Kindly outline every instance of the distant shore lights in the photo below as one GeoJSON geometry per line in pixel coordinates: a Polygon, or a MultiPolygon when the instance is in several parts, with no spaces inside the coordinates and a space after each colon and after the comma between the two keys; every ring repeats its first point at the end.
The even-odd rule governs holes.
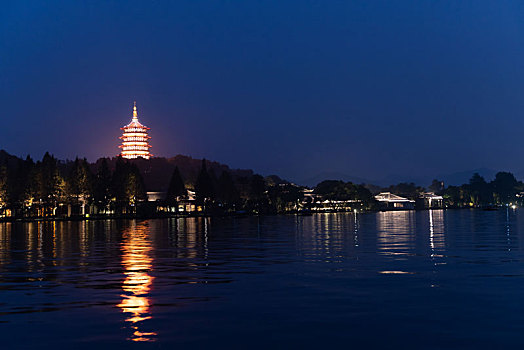
{"type": "Polygon", "coordinates": [[[130,159],[135,159],[141,157],[147,159],[153,156],[149,151],[150,146],[149,143],[150,136],[148,136],[148,132],[149,128],[141,124],[138,120],[138,116],[136,102],[134,102],[132,122],[120,129],[124,131],[120,139],[122,139],[122,144],[118,147],[122,149],[120,154],[123,158],[130,159]]]}

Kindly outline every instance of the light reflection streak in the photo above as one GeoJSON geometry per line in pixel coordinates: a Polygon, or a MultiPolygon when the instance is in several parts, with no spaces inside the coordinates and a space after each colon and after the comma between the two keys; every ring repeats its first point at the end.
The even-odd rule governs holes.
{"type": "Polygon", "coordinates": [[[359,223],[357,215],[357,212],[354,212],[354,246],[357,247],[359,246],[358,233],[359,235],[359,223]]]}
{"type": "Polygon", "coordinates": [[[37,254],[37,262],[39,266],[44,267],[44,262],[43,264],[44,259],[43,244],[43,226],[42,222],[39,222],[37,228],[37,237],[38,241],[37,254]]]}
{"type": "Polygon", "coordinates": [[[306,257],[308,261],[341,262],[348,253],[349,248],[352,252],[360,246],[359,236],[360,226],[358,214],[354,213],[316,213],[310,216],[297,216],[296,243],[299,250],[306,257]]]}
{"type": "Polygon", "coordinates": [[[79,229],[79,237],[80,255],[82,259],[83,260],[88,257],[89,253],[89,242],[88,231],[86,227],[86,221],[82,221],[80,224],[79,229]]]}
{"type": "Polygon", "coordinates": [[[429,220],[430,242],[430,246],[432,253],[432,257],[436,249],[437,250],[441,250],[445,248],[444,222],[444,215],[442,209],[438,209],[436,210],[429,210],[429,220]]]}
{"type": "Polygon", "coordinates": [[[1,266],[10,262],[11,242],[11,233],[12,223],[0,223],[0,266],[1,266]]]}
{"type": "Polygon", "coordinates": [[[148,229],[147,222],[136,225],[134,223],[133,226],[125,231],[123,235],[124,241],[122,247],[122,263],[126,277],[123,283],[122,288],[125,293],[121,295],[123,299],[120,304],[116,305],[128,316],[125,321],[130,323],[133,330],[133,334],[129,339],[136,342],[146,342],[155,341],[156,332],[146,332],[139,329],[143,322],[152,318],[151,311],[151,300],[149,296],[154,278],[148,273],[152,267],[152,256],[151,258],[152,245],[148,235],[148,229]]]}
{"type": "MultiPolygon", "coordinates": [[[[446,257],[443,253],[445,249],[445,236],[444,213],[444,209],[431,209],[428,211],[429,221],[429,234],[430,256],[432,262],[435,267],[439,265],[446,265],[446,262],[442,259],[446,257]]],[[[439,282],[434,280],[432,284],[431,283],[431,288],[437,288],[441,285],[439,282]]],[[[439,275],[436,273],[432,275],[432,280],[438,278],[439,275]]],[[[433,272],[438,272],[437,268],[433,272]]]]}
{"type": "Polygon", "coordinates": [[[386,270],[384,271],[379,271],[380,274],[414,274],[414,272],[403,271],[395,270],[386,270]]]}
{"type": "Polygon", "coordinates": [[[33,222],[29,222],[25,228],[27,247],[27,252],[26,256],[27,266],[28,272],[33,272],[34,268],[35,239],[34,224],[33,222]]]}
{"type": "Polygon", "coordinates": [[[511,251],[511,247],[510,230],[510,226],[509,211],[509,207],[507,207],[506,210],[506,218],[505,225],[508,249],[506,250],[511,251]]]}
{"type": "Polygon", "coordinates": [[[53,265],[56,266],[57,264],[57,238],[56,225],[56,221],[52,221],[52,233],[53,241],[52,239],[53,245],[52,251],[53,261],[53,265]]]}
{"type": "Polygon", "coordinates": [[[415,215],[413,211],[390,211],[386,212],[378,212],[377,217],[378,246],[379,254],[395,256],[405,256],[410,255],[410,251],[414,249],[414,241],[415,237],[414,233],[415,227],[415,215]]]}

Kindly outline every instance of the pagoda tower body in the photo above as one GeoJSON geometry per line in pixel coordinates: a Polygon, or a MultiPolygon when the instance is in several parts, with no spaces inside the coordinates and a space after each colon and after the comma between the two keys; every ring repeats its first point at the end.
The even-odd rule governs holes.
{"type": "Polygon", "coordinates": [[[152,147],[148,144],[151,137],[148,134],[149,128],[141,124],[138,120],[138,115],[135,101],[133,109],[133,117],[130,123],[122,128],[124,134],[119,138],[122,140],[122,144],[120,145],[121,151],[120,155],[124,158],[129,159],[135,159],[141,157],[147,159],[149,159],[152,155],[149,150],[152,147]]]}

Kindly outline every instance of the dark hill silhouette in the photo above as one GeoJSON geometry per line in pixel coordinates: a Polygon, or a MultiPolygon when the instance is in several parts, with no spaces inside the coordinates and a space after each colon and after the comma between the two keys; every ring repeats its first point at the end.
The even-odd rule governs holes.
{"type": "MultiPolygon", "coordinates": [[[[167,191],[169,182],[175,167],[178,167],[181,175],[188,187],[193,187],[195,183],[202,164],[202,159],[195,159],[191,157],[182,155],[178,155],[170,158],[158,157],[152,158],[148,160],[140,158],[130,161],[137,165],[144,179],[147,191],[167,191]]],[[[255,173],[251,170],[247,169],[232,169],[228,166],[215,161],[210,161],[206,160],[207,169],[214,172],[217,178],[225,171],[229,171],[233,179],[250,178],[255,173]]],[[[112,158],[106,158],[110,169],[114,169],[117,157],[112,158]]],[[[93,170],[96,171],[102,159],[98,159],[93,165],[93,170]]]]}
{"type": "MultiPolygon", "coordinates": [[[[157,157],[147,160],[141,158],[129,161],[137,165],[144,179],[147,191],[167,191],[170,179],[175,168],[178,167],[181,175],[188,187],[192,188],[194,185],[202,164],[202,159],[195,159],[191,157],[182,155],[178,155],[170,158],[157,157]]],[[[232,177],[235,181],[240,180],[240,182],[249,182],[249,180],[254,174],[253,170],[247,169],[232,169],[227,165],[214,161],[206,160],[206,165],[208,170],[213,171],[217,178],[225,171],[229,171],[232,177]]],[[[16,156],[10,154],[4,150],[0,150],[0,164],[18,164],[22,159],[16,156]]],[[[74,162],[73,160],[64,160],[58,162],[58,168],[63,175],[68,174],[74,162]]],[[[103,158],[99,158],[96,162],[90,163],[91,171],[95,174],[103,158]]],[[[108,162],[109,168],[113,171],[116,163],[117,157],[105,158],[108,162]]]]}
{"type": "Polygon", "coordinates": [[[0,164],[3,164],[11,166],[12,164],[16,164],[22,159],[20,158],[10,154],[4,150],[0,150],[0,164]]]}

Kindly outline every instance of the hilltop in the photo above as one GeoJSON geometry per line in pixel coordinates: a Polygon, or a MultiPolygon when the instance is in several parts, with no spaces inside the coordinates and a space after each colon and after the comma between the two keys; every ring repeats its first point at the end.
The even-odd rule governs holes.
{"type": "MultiPolygon", "coordinates": [[[[129,161],[138,167],[143,177],[147,191],[166,191],[172,174],[175,168],[178,167],[180,173],[187,185],[194,185],[202,165],[202,159],[196,159],[189,156],[178,155],[169,158],[161,157],[156,157],[148,160],[140,158],[129,161]]],[[[225,171],[228,171],[235,180],[244,178],[249,179],[254,175],[254,171],[250,169],[231,169],[228,165],[213,161],[206,160],[206,167],[218,177],[225,171]]],[[[110,169],[114,169],[117,158],[106,158],[110,169]]],[[[103,158],[99,158],[92,166],[94,173],[97,169],[103,158]]]]}

